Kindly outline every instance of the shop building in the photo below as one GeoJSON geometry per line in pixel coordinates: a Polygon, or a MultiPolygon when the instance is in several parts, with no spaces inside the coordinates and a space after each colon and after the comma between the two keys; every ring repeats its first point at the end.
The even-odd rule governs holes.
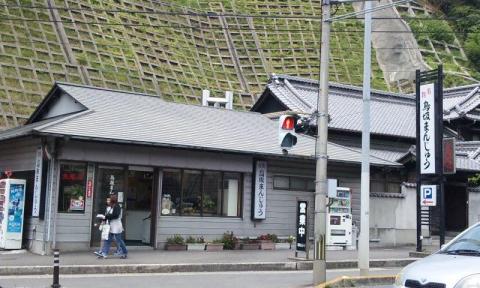
{"type": "MultiPolygon", "coordinates": [[[[36,253],[50,253],[53,248],[64,250],[86,250],[99,245],[100,234],[95,226],[95,215],[103,211],[105,198],[110,192],[117,193],[124,209],[125,238],[128,245],[145,245],[162,249],[167,238],[175,234],[185,236],[202,236],[209,240],[217,239],[228,230],[239,236],[257,236],[268,233],[284,236],[295,235],[297,200],[307,200],[309,205],[308,232],[313,232],[314,166],[314,137],[299,136],[298,143],[286,156],[277,144],[277,122],[259,113],[234,111],[226,109],[171,103],[152,96],[64,83],[57,83],[32,115],[26,125],[0,133],[0,170],[12,170],[13,177],[27,179],[27,195],[25,213],[24,246],[36,253]],[[252,219],[253,202],[258,204],[255,169],[259,162],[266,164],[265,191],[262,201],[265,215],[263,220],[252,219]]],[[[340,185],[359,192],[361,151],[335,143],[328,143],[329,177],[338,179],[340,185]]],[[[370,161],[373,166],[399,175],[403,165],[372,154],[370,161]]]]}
{"type": "MultiPolygon", "coordinates": [[[[381,243],[395,245],[415,242],[416,211],[415,202],[415,150],[416,125],[415,110],[415,94],[402,94],[373,90],[371,97],[371,155],[403,165],[401,170],[392,170],[388,167],[371,167],[371,181],[370,226],[372,239],[381,243]]],[[[444,89],[444,136],[456,138],[456,174],[446,176],[445,190],[446,216],[446,229],[453,235],[480,221],[480,196],[478,188],[469,186],[467,179],[480,171],[480,121],[480,84],[444,89]]],[[[318,92],[318,81],[285,75],[273,75],[263,93],[251,110],[275,119],[287,111],[294,111],[298,113],[309,114],[315,111],[318,92]]],[[[345,146],[361,152],[362,104],[362,88],[343,84],[331,83],[329,93],[329,113],[330,119],[328,141],[345,146]]],[[[431,223],[422,234],[428,236],[439,232],[439,208],[424,208],[423,214],[431,223]]],[[[354,187],[352,203],[354,220],[359,222],[360,194],[354,187]]]]}

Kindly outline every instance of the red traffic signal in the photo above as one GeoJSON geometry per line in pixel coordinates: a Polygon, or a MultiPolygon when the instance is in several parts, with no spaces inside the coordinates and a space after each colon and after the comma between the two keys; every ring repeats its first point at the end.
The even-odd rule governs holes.
{"type": "Polygon", "coordinates": [[[282,116],[280,120],[281,120],[282,129],[285,130],[293,130],[295,127],[295,121],[296,121],[295,117],[291,116],[282,116]],[[284,117],[283,119],[282,121],[282,117],[284,117]]]}
{"type": "Polygon", "coordinates": [[[295,133],[296,117],[292,115],[284,115],[279,118],[279,131],[278,129],[279,135],[279,143],[280,147],[284,150],[288,150],[292,148],[297,142],[297,137],[295,133]]]}

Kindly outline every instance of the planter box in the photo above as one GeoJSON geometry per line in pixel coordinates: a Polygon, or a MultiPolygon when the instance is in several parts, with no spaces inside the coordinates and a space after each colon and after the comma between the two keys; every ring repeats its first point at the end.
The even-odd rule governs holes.
{"type": "Polygon", "coordinates": [[[236,250],[240,250],[241,248],[242,243],[239,241],[235,241],[234,248],[232,249],[236,250]]]}
{"type": "Polygon", "coordinates": [[[165,250],[172,251],[186,251],[187,249],[187,245],[183,244],[165,244],[165,250]]]}
{"type": "Polygon", "coordinates": [[[201,251],[205,250],[205,248],[206,244],[202,243],[187,243],[187,250],[190,251],[201,251]]]}
{"type": "Polygon", "coordinates": [[[275,243],[275,249],[280,250],[286,250],[291,249],[292,245],[293,244],[287,243],[275,243]]]}
{"type": "Polygon", "coordinates": [[[275,243],[273,241],[267,240],[260,240],[260,249],[263,250],[275,250],[275,243]]]}
{"type": "Polygon", "coordinates": [[[210,243],[206,244],[206,251],[223,251],[224,247],[223,243],[210,243]]]}
{"type": "Polygon", "coordinates": [[[260,243],[259,245],[259,243],[242,243],[241,245],[241,249],[244,250],[259,250],[260,243]]]}

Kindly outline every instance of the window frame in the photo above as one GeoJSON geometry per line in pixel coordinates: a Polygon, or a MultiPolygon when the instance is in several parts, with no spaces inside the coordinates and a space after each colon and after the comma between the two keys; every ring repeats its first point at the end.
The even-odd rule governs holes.
{"type": "Polygon", "coordinates": [[[77,161],[60,161],[58,167],[58,171],[57,176],[58,174],[58,190],[57,203],[56,207],[57,209],[57,213],[61,214],[74,215],[84,215],[86,214],[87,198],[86,192],[88,177],[88,164],[87,162],[77,161]],[[83,182],[83,187],[84,187],[83,191],[84,203],[84,209],[81,211],[76,212],[62,211],[59,209],[60,203],[60,193],[64,190],[61,190],[62,185],[63,181],[62,176],[62,165],[84,165],[85,167],[85,174],[83,182]]]}
{"type": "MultiPolygon", "coordinates": [[[[177,215],[165,214],[161,214],[161,217],[194,217],[217,218],[232,218],[243,219],[244,213],[244,173],[236,171],[229,171],[208,169],[184,168],[172,167],[164,167],[159,169],[162,173],[162,183],[161,192],[159,196],[163,200],[163,184],[164,170],[176,170],[180,172],[180,181],[181,185],[180,190],[180,201],[179,199],[180,207],[184,196],[183,194],[184,190],[184,170],[199,171],[201,174],[201,204],[200,215],[183,215],[181,207],[178,213],[177,215]],[[213,172],[221,174],[221,183],[222,191],[221,196],[219,200],[220,210],[221,211],[220,215],[204,215],[203,209],[204,189],[204,178],[205,172],[213,172]],[[239,200],[238,208],[239,212],[237,216],[227,216],[223,215],[223,201],[224,199],[223,186],[225,179],[225,175],[230,173],[239,175],[239,180],[238,187],[239,191],[238,196],[238,202],[239,200]]],[[[160,202],[160,208],[161,206],[161,200],[160,202]]]]}
{"type": "Polygon", "coordinates": [[[288,175],[276,174],[278,175],[273,175],[272,183],[273,187],[274,190],[293,191],[313,192],[315,192],[315,185],[313,185],[313,189],[308,190],[308,181],[312,181],[315,182],[315,179],[313,178],[302,176],[288,175]],[[305,190],[298,189],[292,188],[292,178],[307,180],[305,188],[305,190]],[[275,186],[275,178],[278,177],[283,177],[288,178],[288,188],[286,188],[275,186]]]}

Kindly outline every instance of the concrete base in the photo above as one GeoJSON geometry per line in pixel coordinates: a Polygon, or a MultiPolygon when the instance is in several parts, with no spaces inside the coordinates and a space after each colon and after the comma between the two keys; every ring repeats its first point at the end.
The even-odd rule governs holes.
{"type": "MultiPolygon", "coordinates": [[[[312,270],[313,266],[313,261],[301,261],[297,262],[292,261],[288,262],[270,262],[248,263],[206,263],[184,264],[129,264],[107,265],[103,264],[95,265],[64,265],[60,267],[60,274],[93,274],[138,273],[161,273],[184,272],[211,272],[234,271],[283,271],[312,270]]],[[[43,275],[52,273],[52,266],[0,266],[0,275],[43,275]]],[[[403,267],[418,259],[409,258],[411,259],[375,260],[370,261],[370,267],[403,267]]],[[[357,267],[357,261],[348,260],[342,261],[332,261],[326,262],[326,269],[345,269],[357,267]]]]}

